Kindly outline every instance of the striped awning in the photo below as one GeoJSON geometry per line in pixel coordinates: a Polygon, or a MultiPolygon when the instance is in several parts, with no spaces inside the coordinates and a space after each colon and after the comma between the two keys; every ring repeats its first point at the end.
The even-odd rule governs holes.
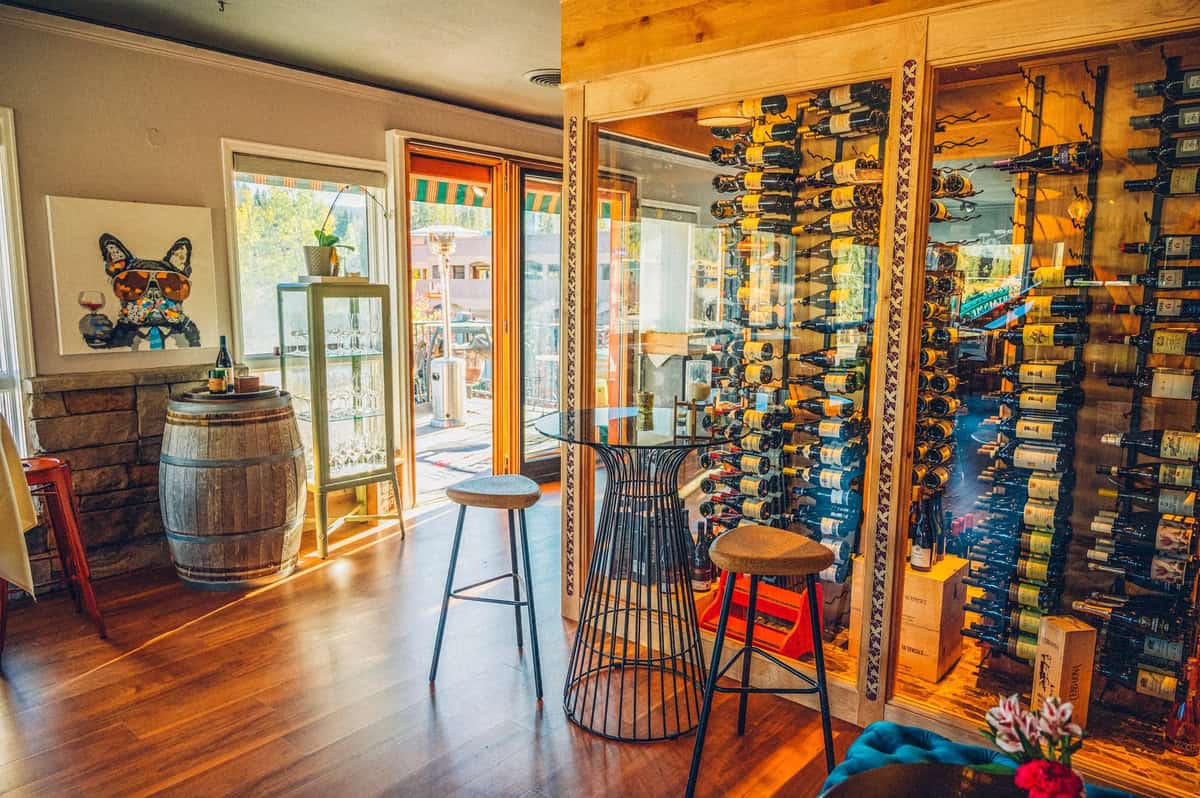
{"type": "Polygon", "coordinates": [[[411,201],[427,203],[455,205],[471,207],[491,207],[491,188],[488,184],[412,175],[409,182],[409,197],[411,201]]]}
{"type": "MultiPolygon", "coordinates": [[[[266,185],[285,188],[331,192],[335,193],[342,189],[345,184],[333,182],[300,178],[269,175],[255,173],[235,172],[234,177],[235,182],[258,185],[266,185]]],[[[350,190],[358,189],[354,187],[350,190]]]]}

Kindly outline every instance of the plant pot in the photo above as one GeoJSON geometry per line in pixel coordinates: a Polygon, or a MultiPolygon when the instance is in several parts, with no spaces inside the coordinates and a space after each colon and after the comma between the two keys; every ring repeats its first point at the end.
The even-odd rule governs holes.
{"type": "Polygon", "coordinates": [[[306,269],[309,276],[334,276],[334,246],[304,246],[306,269]]]}

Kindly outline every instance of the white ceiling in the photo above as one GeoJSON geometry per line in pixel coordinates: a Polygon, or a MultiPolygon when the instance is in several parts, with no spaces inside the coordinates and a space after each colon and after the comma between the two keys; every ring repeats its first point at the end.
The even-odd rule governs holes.
{"type": "Polygon", "coordinates": [[[270,0],[225,0],[223,12],[218,0],[18,0],[21,5],[312,70],[520,118],[557,124],[561,123],[562,97],[558,89],[532,86],[521,75],[534,69],[560,66],[560,0],[270,0]]]}

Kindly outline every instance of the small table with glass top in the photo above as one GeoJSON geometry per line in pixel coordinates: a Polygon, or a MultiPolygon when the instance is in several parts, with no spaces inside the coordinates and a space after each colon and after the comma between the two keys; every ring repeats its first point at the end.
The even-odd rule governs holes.
{"type": "Polygon", "coordinates": [[[726,442],[726,438],[674,436],[674,412],[660,407],[641,420],[635,407],[613,407],[554,412],[534,422],[537,430],[548,437],[593,448],[607,469],[607,479],[564,692],[564,707],[571,722],[608,739],[638,742],[672,739],[696,729],[705,678],[705,664],[688,571],[689,534],[678,486],[680,468],[689,452],[726,442]]]}

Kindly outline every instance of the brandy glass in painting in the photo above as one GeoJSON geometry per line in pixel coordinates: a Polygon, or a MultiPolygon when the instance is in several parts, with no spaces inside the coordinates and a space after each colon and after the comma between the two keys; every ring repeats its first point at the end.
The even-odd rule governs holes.
{"type": "Polygon", "coordinates": [[[90,343],[104,340],[107,334],[112,329],[112,321],[105,316],[98,313],[106,304],[106,298],[103,292],[96,290],[85,290],[78,293],[77,301],[80,306],[88,310],[88,314],[80,319],[79,328],[84,339],[90,343]]]}

